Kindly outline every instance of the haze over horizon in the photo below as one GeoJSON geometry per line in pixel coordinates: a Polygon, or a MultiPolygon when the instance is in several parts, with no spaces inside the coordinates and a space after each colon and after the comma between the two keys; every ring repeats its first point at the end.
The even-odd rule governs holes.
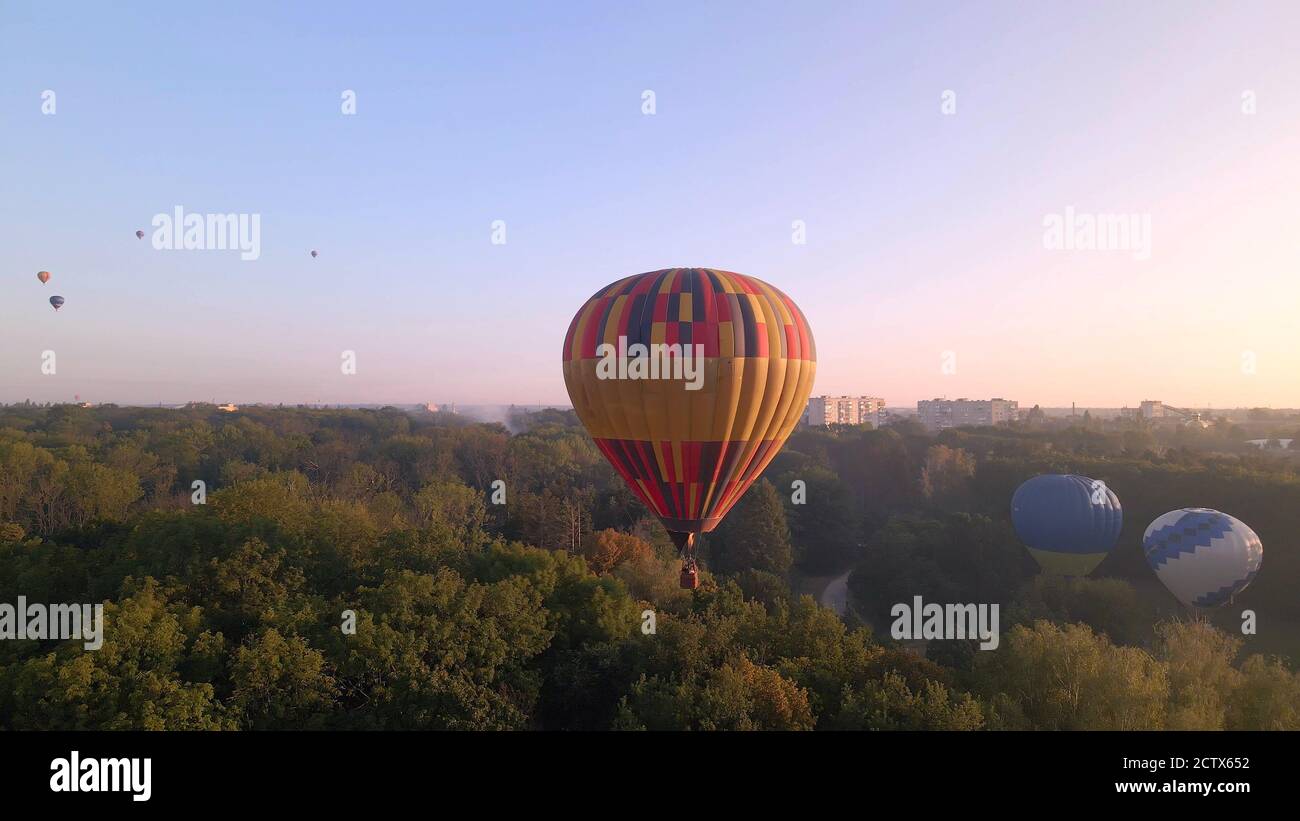
{"type": "Polygon", "coordinates": [[[234,2],[246,24],[228,31],[219,12],[178,6],[158,15],[91,7],[72,15],[33,2],[9,2],[0,14],[0,181],[0,402],[82,400],[145,405],[205,401],[279,404],[567,404],[559,352],[571,316],[594,291],[624,275],[685,264],[753,274],[790,294],[811,323],[819,359],[814,395],[873,394],[899,407],[935,397],[1012,398],[1025,407],[1134,407],[1145,398],[1187,408],[1300,407],[1300,86],[1300,6],[1279,2],[1228,8],[1098,4],[1086,20],[1069,7],[882,8],[835,2],[809,10],[750,4],[429,9],[400,3],[376,21],[330,5],[303,11],[234,2]],[[152,220],[180,206],[187,212],[260,215],[260,258],[243,262],[238,251],[154,249],[152,220]],[[1149,259],[1137,252],[1046,249],[1045,220],[1068,212],[1149,216],[1149,259]],[[356,352],[356,375],[341,373],[341,352],[356,352]],[[43,352],[57,353],[57,374],[42,374],[43,352]],[[341,94],[355,91],[356,114],[341,113],[341,94]],[[493,221],[505,221],[507,243],[492,244],[493,221]],[[56,92],[57,112],[41,113],[44,91],[56,92]],[[806,245],[792,242],[795,220],[806,226],[806,245]],[[655,113],[643,114],[643,91],[654,91],[655,113]],[[943,114],[944,92],[955,92],[955,113],[943,114]],[[56,314],[45,301],[57,293],[68,301],[56,314]]]}

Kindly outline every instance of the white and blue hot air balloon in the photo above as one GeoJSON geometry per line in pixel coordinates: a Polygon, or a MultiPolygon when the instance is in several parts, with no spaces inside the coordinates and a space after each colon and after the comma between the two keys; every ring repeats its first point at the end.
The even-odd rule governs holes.
{"type": "Polygon", "coordinates": [[[1166,513],[1154,520],[1144,534],[1143,545],[1145,556],[1159,579],[1179,601],[1191,607],[1210,608],[1226,604],[1253,581],[1262,563],[1262,543],[1252,529],[1234,517],[1208,508],[1187,508],[1166,513]]]}
{"type": "Polygon", "coordinates": [[[1017,534],[1046,573],[1067,576],[1083,576],[1095,569],[1117,543],[1123,524],[1122,510],[1118,497],[1103,482],[1079,475],[1045,474],[1031,478],[1019,486],[1012,498],[1012,519],[1017,534]]]}

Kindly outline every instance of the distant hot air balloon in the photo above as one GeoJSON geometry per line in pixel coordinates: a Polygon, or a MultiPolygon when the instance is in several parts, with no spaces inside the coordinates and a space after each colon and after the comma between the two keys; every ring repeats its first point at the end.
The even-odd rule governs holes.
{"type": "Polygon", "coordinates": [[[1019,486],[1012,498],[1012,517],[1015,530],[1044,571],[1053,575],[1083,576],[1095,569],[1115,545],[1122,529],[1122,509],[1116,494],[1101,482],[1079,475],[1045,474],[1030,479],[1019,486]]]}
{"type": "Polygon", "coordinates": [[[318,256],[318,252],[316,250],[312,250],[310,253],[313,258],[315,258],[318,256]]]}
{"type": "Polygon", "coordinates": [[[142,230],[137,230],[135,233],[138,239],[143,239],[144,235],[145,237],[145,232],[142,230]]]}
{"type": "Polygon", "coordinates": [[[65,303],[65,299],[61,296],[56,295],[49,298],[50,303],[57,312],[65,303]]]}
{"type": "Polygon", "coordinates": [[[37,277],[40,281],[43,284],[48,282],[51,276],[48,271],[41,271],[37,273],[37,277]]]}
{"type": "Polygon", "coordinates": [[[1225,604],[1252,582],[1262,563],[1263,545],[1252,529],[1234,517],[1208,508],[1187,508],[1165,513],[1153,521],[1144,534],[1143,546],[1147,561],[1161,581],[1179,601],[1191,607],[1210,608],[1225,604]]]}
{"type": "Polygon", "coordinates": [[[746,275],[712,269],[676,268],[628,276],[600,290],[581,307],[569,327],[563,350],[564,379],[576,412],[597,445],[637,497],[661,520],[683,557],[682,587],[696,588],[695,536],[713,530],[778,452],[802,415],[815,376],[815,345],[805,317],[791,299],[773,286],[746,275]],[[662,345],[680,345],[686,356],[666,357],[662,345]]]}

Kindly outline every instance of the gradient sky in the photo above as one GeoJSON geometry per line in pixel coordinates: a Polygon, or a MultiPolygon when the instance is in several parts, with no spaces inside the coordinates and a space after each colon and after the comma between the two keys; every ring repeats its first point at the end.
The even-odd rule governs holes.
{"type": "Polygon", "coordinates": [[[164,401],[566,403],[559,352],[571,316],[591,293],[622,275],[672,266],[709,266],[749,273],[783,288],[805,311],[818,342],[817,394],[872,393],[897,406],[936,396],[1009,397],[1027,405],[1133,406],[1146,397],[1184,406],[1300,406],[1300,3],[957,4],[773,3],[300,4],[70,4],[5,0],[0,6],[0,400],[164,401]],[[158,251],[132,234],[179,204],[188,211],[261,214],[262,258],[244,263],[234,251],[158,251]],[[1045,250],[1043,217],[1065,210],[1151,214],[1153,255],[1045,250]],[[340,373],[342,350],[356,350],[358,375],[340,373]],[[340,114],[342,90],[356,90],[357,115],[340,114]],[[509,243],[491,245],[490,224],[505,219],[509,243]],[[41,351],[57,352],[57,375],[41,375],[41,351]],[[57,92],[57,115],[41,114],[42,90],[57,92]],[[656,91],[657,114],[641,114],[642,90],[656,91]],[[943,90],[957,92],[957,114],[940,113],[943,90]],[[794,219],[807,222],[807,245],[790,242],[794,219]],[[956,352],[957,373],[941,374],[941,352],[956,352]],[[1257,114],[1241,112],[1245,90],[1255,92],[1257,114]],[[1243,353],[1254,353],[1257,373],[1242,373],[1243,353]],[[68,298],[57,315],[45,301],[54,293],[68,298]]]}

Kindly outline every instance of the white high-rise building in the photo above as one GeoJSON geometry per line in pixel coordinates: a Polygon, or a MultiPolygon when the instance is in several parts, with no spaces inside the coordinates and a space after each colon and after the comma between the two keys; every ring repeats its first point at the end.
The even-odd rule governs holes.
{"type": "Polygon", "coordinates": [[[1017,418],[1018,402],[999,398],[988,400],[972,400],[961,398],[953,400],[939,399],[918,401],[918,418],[922,425],[930,430],[941,430],[953,427],[968,426],[990,426],[1013,421],[1017,418]]]}
{"type": "Polygon", "coordinates": [[[1151,419],[1162,418],[1166,417],[1165,408],[1161,400],[1142,400],[1140,407],[1140,415],[1145,419],[1151,419]]]}
{"type": "Polygon", "coordinates": [[[879,428],[885,404],[884,398],[863,396],[821,396],[810,398],[800,422],[805,425],[828,426],[835,424],[855,425],[869,423],[875,428],[879,428]]]}

